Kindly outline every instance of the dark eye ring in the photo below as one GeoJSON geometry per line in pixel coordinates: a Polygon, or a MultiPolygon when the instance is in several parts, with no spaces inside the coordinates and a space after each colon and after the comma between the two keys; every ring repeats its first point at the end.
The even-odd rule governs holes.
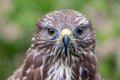
{"type": "Polygon", "coordinates": [[[48,34],[50,35],[54,35],[55,34],[55,30],[51,28],[48,28],[48,34]]]}
{"type": "Polygon", "coordinates": [[[83,33],[83,27],[81,27],[77,29],[76,32],[79,36],[80,35],[83,33]]]}

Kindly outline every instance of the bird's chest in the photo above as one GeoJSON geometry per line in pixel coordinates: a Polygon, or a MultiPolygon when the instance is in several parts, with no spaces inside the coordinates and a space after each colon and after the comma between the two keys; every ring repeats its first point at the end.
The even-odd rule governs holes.
{"type": "Polygon", "coordinates": [[[51,66],[51,67],[48,71],[48,78],[47,76],[46,80],[71,80],[72,72],[71,68],[62,64],[61,65],[58,63],[54,64],[56,65],[51,66]]]}

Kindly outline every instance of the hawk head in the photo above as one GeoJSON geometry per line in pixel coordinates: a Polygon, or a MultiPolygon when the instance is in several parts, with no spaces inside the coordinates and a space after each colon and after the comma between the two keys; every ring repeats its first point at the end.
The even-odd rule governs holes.
{"type": "Polygon", "coordinates": [[[24,62],[20,68],[11,76],[9,80],[18,80],[16,79],[25,80],[102,80],[102,79],[97,70],[97,59],[94,53],[95,42],[95,35],[94,30],[92,26],[92,24],[86,16],[76,11],[72,10],[57,10],[52,12],[51,12],[41,17],[37,23],[36,26],[34,33],[33,32],[32,44],[28,51],[27,52],[25,57],[24,62]]]}
{"type": "Polygon", "coordinates": [[[95,35],[94,30],[91,23],[86,16],[76,11],[72,10],[58,10],[49,13],[41,17],[37,24],[36,23],[36,28],[33,35],[32,42],[33,42],[31,48],[34,48],[35,50],[39,50],[43,49],[43,51],[47,51],[42,54],[48,55],[55,56],[56,59],[63,58],[72,58],[69,56],[78,57],[82,54],[84,54],[89,53],[86,51],[92,51],[94,50],[95,42],[95,35]]]}

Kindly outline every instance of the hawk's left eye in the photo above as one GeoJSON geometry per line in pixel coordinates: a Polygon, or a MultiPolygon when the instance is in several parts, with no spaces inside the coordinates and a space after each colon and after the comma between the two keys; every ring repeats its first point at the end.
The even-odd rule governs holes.
{"type": "Polygon", "coordinates": [[[54,35],[55,34],[55,30],[51,28],[48,28],[48,34],[50,35],[54,35]]]}
{"type": "Polygon", "coordinates": [[[80,35],[83,33],[83,27],[81,27],[77,29],[76,32],[79,36],[80,35]]]}
{"type": "Polygon", "coordinates": [[[83,25],[79,25],[74,31],[74,36],[77,38],[81,38],[81,39],[85,37],[86,33],[85,35],[85,31],[88,29],[86,27],[88,26],[83,25]]]}

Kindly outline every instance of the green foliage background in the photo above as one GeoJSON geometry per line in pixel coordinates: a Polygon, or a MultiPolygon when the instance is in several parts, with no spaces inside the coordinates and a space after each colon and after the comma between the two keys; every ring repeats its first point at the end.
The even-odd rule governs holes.
{"type": "Polygon", "coordinates": [[[41,16],[50,11],[52,11],[58,9],[73,9],[79,11],[84,14],[88,16],[93,23],[96,32],[97,44],[98,47],[107,43],[110,45],[103,48],[98,49],[98,51],[96,50],[98,58],[99,58],[99,70],[101,74],[105,80],[120,80],[119,56],[120,50],[120,45],[115,46],[115,49],[113,48],[106,52],[104,52],[108,54],[103,54],[102,51],[103,51],[109,47],[112,47],[115,42],[120,42],[120,0],[0,0],[0,48],[0,80],[6,80],[8,76],[10,76],[13,72],[22,62],[25,53],[29,47],[31,42],[30,41],[34,27],[40,16],[41,16]],[[118,51],[116,51],[116,47],[117,48],[119,47],[118,51]],[[109,43],[110,39],[111,40],[113,41],[109,43]]]}

